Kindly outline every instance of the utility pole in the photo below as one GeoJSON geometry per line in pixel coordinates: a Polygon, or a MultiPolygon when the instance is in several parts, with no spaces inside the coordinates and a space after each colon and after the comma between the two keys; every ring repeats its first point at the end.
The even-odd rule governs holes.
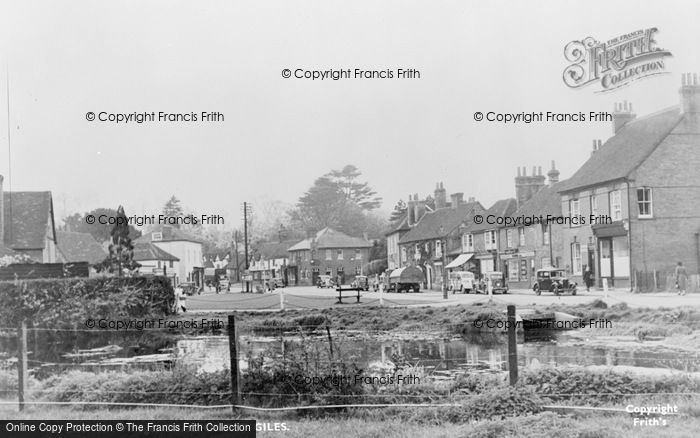
{"type": "MultiPolygon", "coordinates": [[[[243,203],[244,225],[244,242],[245,264],[245,269],[247,273],[249,266],[249,260],[248,237],[248,216],[252,211],[252,207],[246,202],[243,203]]],[[[250,292],[250,282],[246,280],[246,292],[250,292]]]]}
{"type": "Polygon", "coordinates": [[[234,233],[234,239],[232,247],[234,252],[233,256],[235,257],[236,275],[236,281],[239,282],[241,281],[240,272],[240,270],[238,244],[239,235],[237,230],[235,230],[234,233]]]}

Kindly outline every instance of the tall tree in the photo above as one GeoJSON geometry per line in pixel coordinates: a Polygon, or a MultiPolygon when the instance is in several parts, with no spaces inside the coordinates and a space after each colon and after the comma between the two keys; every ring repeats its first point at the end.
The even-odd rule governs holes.
{"type": "Polygon", "coordinates": [[[371,210],[381,205],[381,200],[366,182],[362,184],[356,180],[362,174],[355,166],[349,165],[339,171],[335,170],[316,179],[313,185],[299,200],[295,209],[289,212],[292,222],[290,227],[310,231],[316,231],[325,227],[330,227],[350,235],[359,236],[376,228],[376,218],[370,216],[371,210]]]}
{"type": "Polygon", "coordinates": [[[398,225],[398,223],[406,217],[407,211],[407,206],[406,202],[401,199],[397,203],[391,213],[389,220],[393,225],[398,225]]]}
{"type": "Polygon", "coordinates": [[[120,278],[123,274],[124,270],[132,271],[138,268],[140,264],[133,260],[133,245],[130,236],[128,221],[123,207],[119,206],[116,216],[117,220],[111,231],[111,243],[109,246],[109,254],[97,269],[102,272],[116,273],[120,278]]]}
{"type": "Polygon", "coordinates": [[[367,182],[359,182],[358,179],[361,173],[356,166],[350,164],[345,166],[342,170],[332,170],[327,176],[331,181],[337,185],[339,189],[345,196],[346,200],[357,205],[364,210],[371,210],[380,207],[382,199],[378,197],[376,192],[371,188],[367,182]]]}
{"type": "MultiPolygon", "coordinates": [[[[175,218],[180,217],[184,215],[184,211],[180,203],[180,200],[173,195],[165,204],[163,208],[162,213],[166,218],[175,218]]],[[[180,224],[175,220],[172,222],[174,227],[180,228],[180,224]]]]}
{"type": "MultiPolygon", "coordinates": [[[[64,231],[79,232],[91,234],[99,243],[108,242],[111,238],[112,224],[106,222],[110,219],[117,217],[117,210],[109,208],[97,208],[83,214],[75,213],[63,219],[63,226],[58,228],[64,231]],[[93,220],[86,221],[87,216],[91,216],[93,220]]],[[[132,240],[141,236],[141,231],[137,230],[133,225],[129,225],[129,235],[132,240]]]]}

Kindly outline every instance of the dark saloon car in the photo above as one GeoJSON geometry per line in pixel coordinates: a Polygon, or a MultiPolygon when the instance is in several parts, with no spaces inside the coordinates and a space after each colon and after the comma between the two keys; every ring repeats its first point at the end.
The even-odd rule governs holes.
{"type": "Polygon", "coordinates": [[[544,291],[551,292],[558,296],[561,293],[568,292],[572,295],[576,295],[577,284],[569,280],[564,269],[547,268],[541,269],[536,272],[536,281],[532,288],[538,296],[544,291]]]}

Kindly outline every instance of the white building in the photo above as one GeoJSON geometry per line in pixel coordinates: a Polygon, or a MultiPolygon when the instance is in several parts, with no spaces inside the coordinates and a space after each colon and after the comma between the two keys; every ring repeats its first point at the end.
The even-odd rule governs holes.
{"type": "Polygon", "coordinates": [[[137,239],[134,243],[151,243],[171,255],[177,258],[179,261],[172,266],[176,273],[178,282],[194,282],[199,285],[203,278],[203,245],[201,241],[195,237],[188,234],[177,228],[169,226],[157,226],[137,239]]]}

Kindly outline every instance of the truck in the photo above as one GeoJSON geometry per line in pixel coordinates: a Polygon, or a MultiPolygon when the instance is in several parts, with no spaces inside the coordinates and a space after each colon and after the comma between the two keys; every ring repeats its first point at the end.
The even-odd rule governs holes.
{"type": "Polygon", "coordinates": [[[454,271],[449,274],[449,286],[453,293],[459,292],[470,293],[475,289],[475,276],[472,272],[466,271],[454,271]]]}
{"type": "Polygon", "coordinates": [[[414,266],[405,267],[396,269],[391,272],[388,277],[388,291],[405,292],[420,292],[420,285],[424,282],[425,278],[423,271],[419,268],[414,266]]]}

